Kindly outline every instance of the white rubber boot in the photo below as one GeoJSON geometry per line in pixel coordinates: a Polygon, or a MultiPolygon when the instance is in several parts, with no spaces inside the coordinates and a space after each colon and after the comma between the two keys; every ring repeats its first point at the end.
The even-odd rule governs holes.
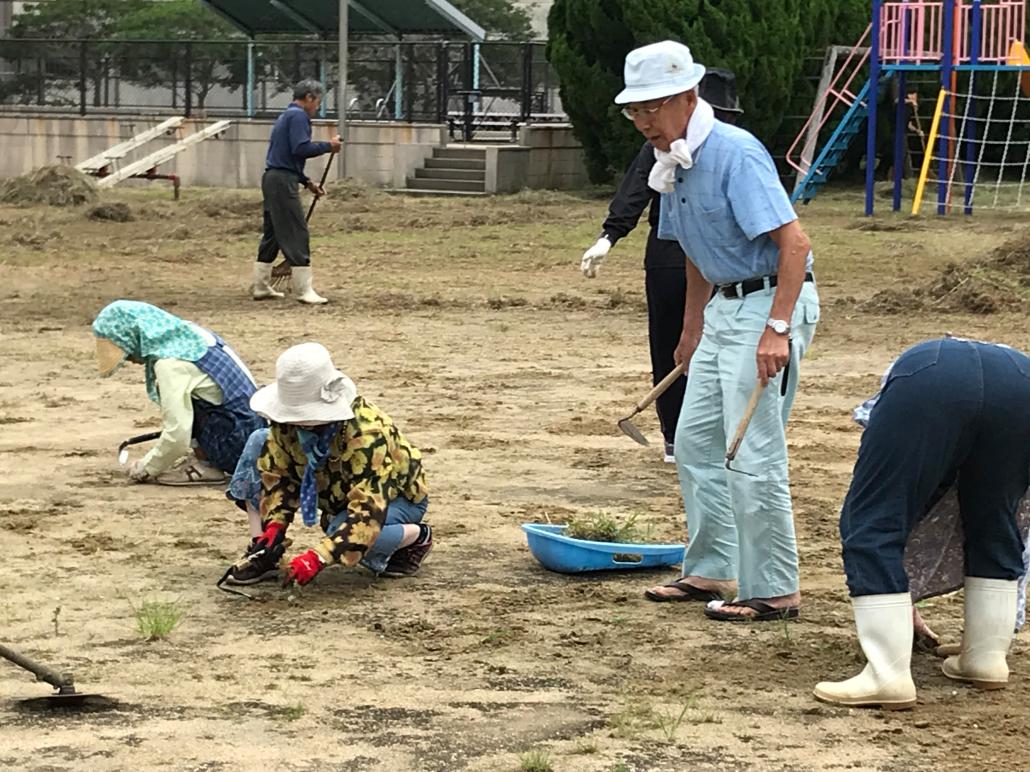
{"type": "Polygon", "coordinates": [[[1012,640],[1017,610],[1018,581],[966,577],[964,587],[964,627],[961,651],[957,656],[948,657],[942,665],[942,672],[951,679],[968,682],[978,689],[1002,689],[1007,684],[1009,672],[1006,657],[1012,640]]]}
{"type": "Polygon", "coordinates": [[[822,682],[815,687],[814,694],[818,700],[841,705],[879,707],[889,710],[901,710],[914,707],[916,703],[916,691],[910,670],[913,636],[912,605],[909,593],[855,597],[851,599],[859,640],[868,663],[859,675],[841,682],[822,682]]]}
{"type": "Polygon", "coordinates": [[[254,271],[252,287],[252,296],[254,300],[276,299],[280,299],[284,297],[284,293],[276,291],[271,285],[272,273],[273,267],[272,263],[264,263],[257,260],[254,264],[254,271]]]}
{"type": "Polygon", "coordinates": [[[292,272],[293,292],[299,302],[307,304],[327,304],[329,300],[317,294],[312,287],[312,270],[310,266],[300,267],[294,266],[292,272]]]}

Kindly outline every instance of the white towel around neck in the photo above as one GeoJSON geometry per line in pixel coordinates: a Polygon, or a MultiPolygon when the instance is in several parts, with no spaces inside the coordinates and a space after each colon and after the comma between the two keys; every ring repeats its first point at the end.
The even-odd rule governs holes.
{"type": "Polygon", "coordinates": [[[676,168],[681,167],[688,170],[693,166],[695,154],[710,134],[715,122],[714,111],[710,104],[698,96],[697,105],[688,124],[686,138],[673,141],[668,152],[655,149],[656,162],[650,173],[648,183],[653,190],[662,193],[673,192],[676,168]]]}

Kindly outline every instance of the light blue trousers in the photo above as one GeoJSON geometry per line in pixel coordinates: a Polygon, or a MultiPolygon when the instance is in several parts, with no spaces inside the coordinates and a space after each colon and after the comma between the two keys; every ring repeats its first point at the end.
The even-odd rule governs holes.
{"type": "Polygon", "coordinates": [[[800,362],[811,342],[819,316],[819,298],[814,282],[805,282],[791,320],[792,351],[786,393],[781,395],[783,372],[764,390],[732,467],[751,475],[725,469],[725,453],[743,415],[757,378],[756,351],[768,319],[775,289],[767,288],[738,299],[717,294],[705,308],[703,337],[691,360],[686,392],[676,432],[675,453],[687,520],[689,541],[683,563],[683,574],[721,580],[738,580],[741,599],[772,597],[793,593],[799,589],[797,552],[789,485],[785,428],[796,389],[800,362]]]}

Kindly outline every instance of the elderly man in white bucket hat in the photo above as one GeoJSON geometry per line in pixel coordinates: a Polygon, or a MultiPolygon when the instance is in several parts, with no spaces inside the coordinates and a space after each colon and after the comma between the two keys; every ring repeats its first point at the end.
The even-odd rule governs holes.
{"type": "Polygon", "coordinates": [[[675,454],[688,521],[689,542],[680,580],[644,593],[653,601],[707,601],[706,616],[721,621],[762,621],[797,617],[800,600],[797,554],[787,470],[786,421],[794,398],[800,362],[813,337],[819,313],[809,240],[801,227],[767,149],[747,131],[715,120],[711,106],[699,97],[696,88],[706,70],[683,44],[665,41],[631,51],[625,60],[625,89],[616,98],[625,115],[657,150],[648,185],[662,194],[658,237],[677,240],[687,256],[687,286],[683,330],[675,361],[689,363],[689,376],[675,437],[675,454]],[[728,440],[741,420],[757,383],[764,387],[732,471],[723,464],[728,440]],[[736,588],[737,600],[721,604],[721,595],[736,588]]]}
{"type": "MultiPolygon", "coordinates": [[[[598,240],[582,256],[580,266],[584,276],[591,279],[596,277],[605,258],[617,243],[635,229],[642,214],[647,208],[649,229],[644,258],[645,280],[644,284],[648,318],[648,336],[653,382],[655,386],[675,369],[674,353],[681,338],[686,290],[685,256],[677,241],[658,238],[661,194],[648,186],[648,178],[656,162],[653,145],[645,140],[640,151],[628,167],[612,200],[598,240]]],[[[701,95],[712,104],[716,119],[735,125],[743,112],[737,95],[735,73],[726,69],[708,68],[698,87],[701,95]]],[[[664,462],[674,463],[674,437],[685,389],[685,378],[679,378],[654,402],[664,441],[664,462]]]]}
{"type": "Polygon", "coordinates": [[[276,382],[257,391],[250,400],[253,410],[271,421],[270,429],[253,433],[247,445],[226,495],[251,514],[252,543],[247,553],[257,556],[242,568],[233,568],[226,581],[233,584],[252,584],[277,577],[286,531],[299,511],[306,526],[319,524],[325,535],[318,545],[290,560],[284,584],[308,584],[327,564],[363,565],[376,574],[397,577],[416,574],[433,545],[431,527],[422,522],[429,504],[420,451],[406,440],[389,416],[359,395],[354,382],[334,367],[329,352],[319,343],[304,343],[286,350],[276,362],[276,382]]]}

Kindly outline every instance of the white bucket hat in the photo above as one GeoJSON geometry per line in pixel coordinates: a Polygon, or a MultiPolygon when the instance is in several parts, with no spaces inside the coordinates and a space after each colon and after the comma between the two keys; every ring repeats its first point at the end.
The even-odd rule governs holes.
{"type": "Polygon", "coordinates": [[[276,364],[276,383],[261,388],[250,398],[250,406],[257,413],[277,423],[326,423],[347,420],[355,416],[351,405],[357,394],[356,384],[333,366],[329,352],[321,344],[310,342],[291,347],[280,355],[276,364]]]}
{"type": "Polygon", "coordinates": [[[633,49],[626,57],[624,68],[625,89],[615,98],[615,104],[625,104],[648,101],[671,96],[691,90],[698,85],[705,73],[705,66],[694,62],[688,46],[668,40],[633,49]]]}

